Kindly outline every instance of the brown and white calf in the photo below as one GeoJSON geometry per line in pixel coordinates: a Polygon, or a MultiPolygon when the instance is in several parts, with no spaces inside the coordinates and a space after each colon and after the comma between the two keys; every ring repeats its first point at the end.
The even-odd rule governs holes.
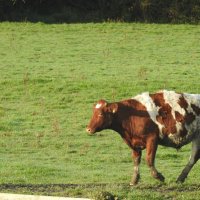
{"type": "Polygon", "coordinates": [[[109,103],[104,100],[99,100],[93,109],[93,115],[89,124],[87,127],[87,131],[91,134],[106,129],[110,129],[119,133],[123,139],[132,150],[132,155],[134,163],[134,170],[131,185],[134,185],[138,183],[140,177],[139,172],[139,165],[141,160],[142,150],[146,149],[146,160],[147,164],[150,168],[152,176],[160,181],[164,181],[164,176],[156,170],[154,163],[156,152],[158,145],[161,145],[178,149],[192,141],[192,149],[191,156],[187,164],[178,178],[176,182],[184,182],[185,179],[193,166],[200,157],[200,95],[198,94],[177,93],[173,91],[168,91],[164,90],[150,95],[148,92],[138,95],[130,99],[112,103],[109,103]]]}

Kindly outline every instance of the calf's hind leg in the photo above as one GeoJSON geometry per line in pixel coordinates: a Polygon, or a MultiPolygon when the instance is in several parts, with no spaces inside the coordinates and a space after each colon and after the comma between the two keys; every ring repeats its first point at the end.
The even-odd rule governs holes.
{"type": "Polygon", "coordinates": [[[200,137],[196,138],[195,137],[193,141],[192,142],[192,150],[191,155],[189,161],[177,179],[177,181],[175,182],[182,183],[183,183],[187,177],[187,176],[194,165],[198,160],[200,157],[200,137]]]}

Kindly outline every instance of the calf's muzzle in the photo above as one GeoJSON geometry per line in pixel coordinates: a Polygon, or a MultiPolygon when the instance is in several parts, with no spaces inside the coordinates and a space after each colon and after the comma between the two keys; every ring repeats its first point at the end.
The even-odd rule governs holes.
{"type": "Polygon", "coordinates": [[[87,127],[86,130],[88,133],[89,135],[90,133],[90,135],[94,133],[94,131],[89,127],[87,127]]]}

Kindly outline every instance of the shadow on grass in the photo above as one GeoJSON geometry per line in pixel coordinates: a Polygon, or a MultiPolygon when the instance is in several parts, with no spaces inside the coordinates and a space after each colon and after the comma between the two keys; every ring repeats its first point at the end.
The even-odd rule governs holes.
{"type": "Polygon", "coordinates": [[[172,184],[174,185],[160,184],[151,185],[145,184],[140,184],[136,186],[129,186],[128,184],[122,183],[117,184],[109,183],[91,183],[87,184],[0,184],[0,191],[10,190],[14,191],[21,190],[35,192],[41,192],[50,191],[52,192],[60,190],[71,189],[76,189],[80,188],[84,189],[99,188],[107,188],[112,187],[110,188],[117,187],[129,189],[146,190],[161,192],[165,192],[176,191],[180,192],[183,191],[187,192],[188,191],[193,191],[200,190],[200,184],[172,184]]]}

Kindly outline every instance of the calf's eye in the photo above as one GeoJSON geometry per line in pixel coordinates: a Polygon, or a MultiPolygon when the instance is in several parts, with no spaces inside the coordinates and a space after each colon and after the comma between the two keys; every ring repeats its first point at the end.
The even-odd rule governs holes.
{"type": "Polygon", "coordinates": [[[101,117],[104,115],[101,113],[99,113],[98,116],[101,117]]]}

